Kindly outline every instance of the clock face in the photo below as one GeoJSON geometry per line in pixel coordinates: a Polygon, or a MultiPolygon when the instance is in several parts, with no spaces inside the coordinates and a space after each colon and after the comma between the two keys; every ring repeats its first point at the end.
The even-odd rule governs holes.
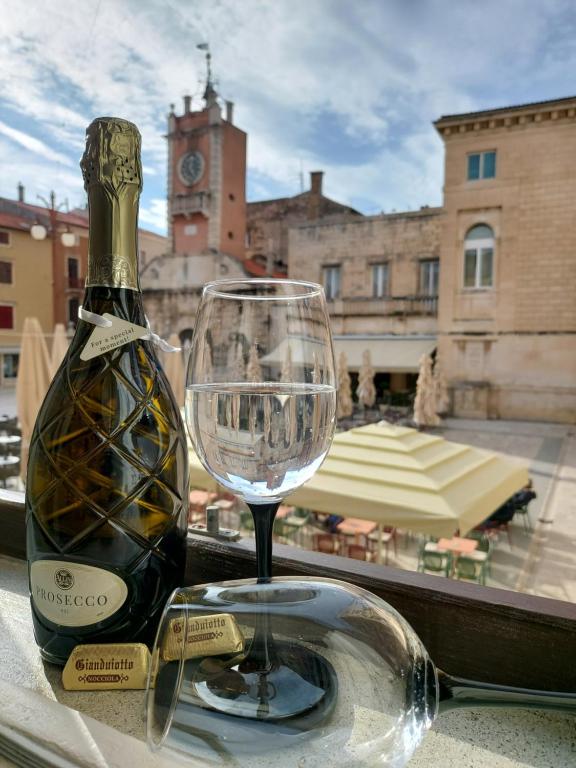
{"type": "Polygon", "coordinates": [[[193,151],[185,154],[180,158],[178,169],[179,176],[181,180],[185,185],[190,186],[199,181],[203,174],[205,165],[203,155],[198,151],[193,151]]]}

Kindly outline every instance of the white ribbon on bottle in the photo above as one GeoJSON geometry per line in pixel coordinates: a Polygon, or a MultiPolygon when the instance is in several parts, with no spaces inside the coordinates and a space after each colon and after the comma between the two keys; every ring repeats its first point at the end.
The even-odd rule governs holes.
{"type": "MultiPolygon", "coordinates": [[[[151,331],[148,319],[145,315],[146,325],[148,333],[140,338],[143,340],[150,341],[156,346],[165,352],[173,353],[181,351],[181,347],[174,347],[158,335],[151,331]]],[[[84,309],[81,304],[78,309],[78,315],[79,319],[99,327],[112,327],[112,322],[101,315],[84,309]]]]}

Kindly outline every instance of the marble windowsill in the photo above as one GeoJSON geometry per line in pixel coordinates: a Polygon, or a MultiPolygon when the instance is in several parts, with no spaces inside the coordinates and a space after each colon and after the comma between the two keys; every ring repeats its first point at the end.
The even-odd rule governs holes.
{"type": "MultiPolygon", "coordinates": [[[[439,719],[409,764],[409,768],[462,768],[564,768],[576,764],[576,716],[515,710],[469,710],[445,714],[439,719]]],[[[0,556],[0,679],[28,688],[139,739],[144,739],[144,696],[142,691],[76,692],[64,691],[60,683],[61,668],[42,662],[34,641],[28,600],[26,566],[22,561],[0,556]]],[[[9,764],[0,760],[0,768],[9,764]]],[[[148,768],[141,760],[139,768],[148,768]]]]}

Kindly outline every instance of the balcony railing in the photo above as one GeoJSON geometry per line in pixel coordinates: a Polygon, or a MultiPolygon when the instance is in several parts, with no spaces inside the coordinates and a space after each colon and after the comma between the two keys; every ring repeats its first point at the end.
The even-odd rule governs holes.
{"type": "Polygon", "coordinates": [[[330,315],[361,315],[365,316],[370,315],[378,316],[385,315],[410,316],[437,316],[438,297],[433,295],[411,295],[409,296],[385,296],[381,298],[363,297],[350,297],[329,301],[328,307],[330,315]]]}
{"type": "Polygon", "coordinates": [[[185,195],[178,195],[170,202],[170,211],[172,215],[182,214],[183,215],[190,215],[196,213],[200,213],[207,217],[209,216],[210,208],[210,193],[206,192],[198,192],[185,195]]]}

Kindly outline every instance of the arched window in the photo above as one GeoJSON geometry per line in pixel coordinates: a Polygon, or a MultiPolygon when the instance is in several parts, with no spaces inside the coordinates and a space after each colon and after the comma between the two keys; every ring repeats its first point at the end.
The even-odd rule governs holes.
{"type": "Polygon", "coordinates": [[[494,250],[494,234],[492,229],[484,224],[477,224],[467,232],[464,244],[464,288],[489,288],[493,286],[494,250]]]}

